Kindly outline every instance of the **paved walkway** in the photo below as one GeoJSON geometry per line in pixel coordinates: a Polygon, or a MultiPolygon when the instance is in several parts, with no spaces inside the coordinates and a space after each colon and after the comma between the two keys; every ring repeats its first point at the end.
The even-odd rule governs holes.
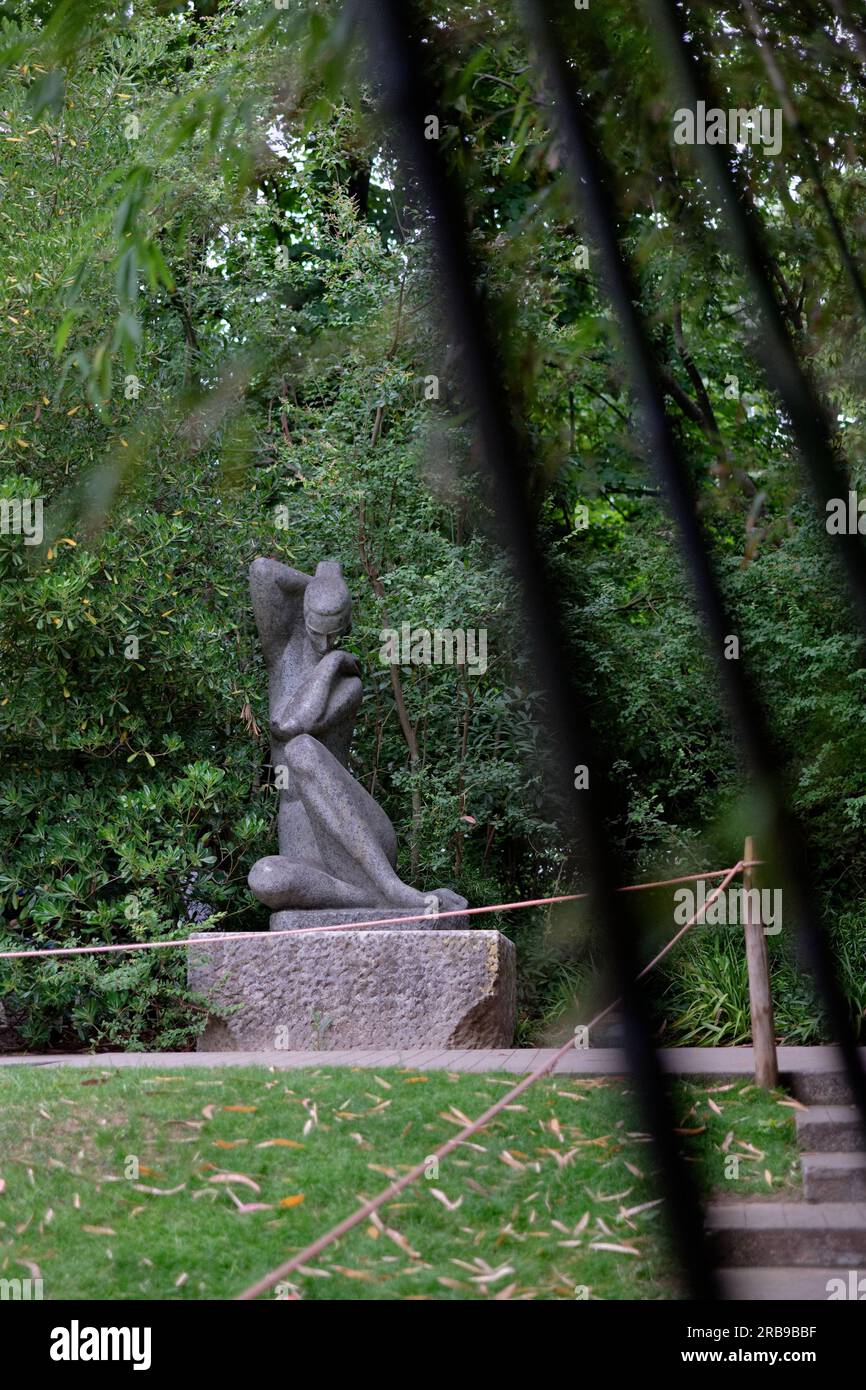
{"type": "MultiPolygon", "coordinates": [[[[260,1066],[283,1070],[327,1066],[344,1066],[368,1068],[397,1067],[450,1070],[460,1072],[500,1072],[526,1074],[554,1055],[554,1049],[428,1049],[382,1049],[338,1051],[196,1052],[29,1054],[0,1056],[0,1066],[67,1066],[84,1068],[143,1067],[162,1069],[177,1067],[260,1066]]],[[[755,1074],[752,1047],[658,1049],[658,1055],[664,1071],[683,1076],[746,1077],[755,1074]]],[[[626,1055],[618,1048],[570,1051],[556,1064],[555,1073],[586,1076],[628,1074],[626,1055]]],[[[778,1048],[779,1069],[783,1080],[791,1075],[838,1073],[842,1065],[835,1047],[783,1047],[778,1048]]],[[[860,1050],[866,1067],[866,1047],[860,1050]]]]}

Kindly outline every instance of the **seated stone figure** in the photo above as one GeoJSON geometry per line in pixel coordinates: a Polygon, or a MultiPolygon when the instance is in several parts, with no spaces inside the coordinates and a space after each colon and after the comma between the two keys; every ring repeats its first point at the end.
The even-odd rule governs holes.
{"type": "Polygon", "coordinates": [[[278,823],[279,854],[260,859],[249,872],[249,886],[257,898],[273,910],[359,910],[358,921],[366,908],[426,913],[466,908],[466,900],[445,887],[427,895],[405,884],[396,873],[396,835],[389,818],[347,770],[348,753],[362,691],[357,659],[334,644],[351,627],[351,599],[338,562],[320,562],[313,577],[271,559],[257,558],[250,568],[250,583],[254,612],[268,669],[272,765],[282,771],[278,823]]]}

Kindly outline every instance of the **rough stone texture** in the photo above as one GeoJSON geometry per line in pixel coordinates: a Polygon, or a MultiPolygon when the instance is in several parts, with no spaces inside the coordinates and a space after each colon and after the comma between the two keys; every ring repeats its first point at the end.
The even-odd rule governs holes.
{"type": "Polygon", "coordinates": [[[861,1267],[866,1257],[866,1203],[842,1202],[812,1204],[792,1201],[711,1203],[705,1211],[710,1246],[721,1267],[756,1266],[840,1266],[846,1269],[861,1267]]]}
{"type": "MultiPolygon", "coordinates": [[[[269,925],[270,931],[300,930],[334,925],[347,926],[363,922],[384,921],[405,916],[417,916],[418,908],[396,908],[370,907],[368,908],[305,910],[284,910],[271,914],[269,925]]],[[[422,922],[410,922],[401,927],[398,921],[380,929],[389,931],[418,929],[459,931],[469,927],[469,918],[465,916],[447,916],[441,919],[433,913],[422,922]]]]}
{"type": "MultiPolygon", "coordinates": [[[[468,901],[445,885],[425,893],[403,882],[396,873],[397,843],[394,827],[382,808],[348,770],[348,755],[362,692],[359,663],[348,651],[335,645],[351,629],[351,598],[337,561],[321,561],[313,577],[276,561],[258,557],[250,568],[251,598],[268,671],[271,760],[279,796],[277,831],[279,854],[265,856],[253,865],[247,878],[252,893],[276,914],[349,910],[348,921],[365,919],[350,915],[358,908],[369,920],[368,905],[416,913],[465,909],[468,901]]],[[[425,919],[410,925],[413,932],[437,928],[425,919]]]]}
{"type": "Polygon", "coordinates": [[[859,1112],[854,1106],[816,1104],[796,1114],[797,1143],[802,1151],[828,1153],[846,1151],[866,1151],[866,1141],[859,1112]]]}
{"type": "Polygon", "coordinates": [[[420,932],[376,929],[266,938],[238,938],[189,948],[189,986],[222,1010],[238,1007],[226,1018],[211,1017],[198,1046],[199,1051],[298,1049],[320,1048],[323,1052],[351,1048],[503,1048],[511,1045],[515,1018],[515,952],[512,942],[494,930],[420,932]]]}

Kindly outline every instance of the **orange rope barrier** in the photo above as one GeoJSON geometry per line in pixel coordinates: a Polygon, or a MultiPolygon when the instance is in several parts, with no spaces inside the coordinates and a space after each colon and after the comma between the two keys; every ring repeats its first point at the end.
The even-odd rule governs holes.
{"type": "MultiPolygon", "coordinates": [[[[261,932],[203,933],[197,936],[170,940],[72,947],[58,947],[0,951],[0,959],[23,959],[164,949],[222,941],[236,941],[242,936],[245,940],[259,938],[271,940],[277,937],[332,931],[374,929],[392,925],[498,912],[587,899],[590,893],[579,893],[468,908],[367,921],[261,932]]],[[[723,876],[736,870],[720,870],[696,873],[666,880],[621,887],[618,892],[638,891],[674,885],[680,883],[723,876]]],[[[755,860],[750,865],[762,862],[755,860]]]]}

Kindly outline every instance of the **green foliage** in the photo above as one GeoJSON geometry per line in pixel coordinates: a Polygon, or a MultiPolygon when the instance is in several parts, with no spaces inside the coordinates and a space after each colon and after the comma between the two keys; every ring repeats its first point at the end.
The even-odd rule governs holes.
{"type": "MultiPolygon", "coordinates": [[[[426,889],[450,882],[478,903],[537,896],[580,878],[581,845],[562,844],[543,794],[550,762],[514,590],[479,470],[459,358],[439,319],[440,280],[426,216],[375,112],[376,82],[350,8],[337,3],[160,5],[20,4],[0,32],[5,77],[0,122],[0,499],[45,498],[45,544],[0,535],[0,865],[4,941],[37,945],[169,938],[188,929],[191,900],[233,929],[264,925],[244,882],[248,867],[274,844],[264,676],[246,596],[246,566],[261,552],[308,570],[327,554],[341,559],[356,602],[351,645],[364,665],[365,695],[351,766],[396,822],[403,874],[426,889]],[[379,659],[382,629],[414,626],[488,629],[489,669],[483,677],[435,665],[399,671],[409,729],[399,726],[389,670],[379,659]]],[[[609,829],[637,877],[732,863],[763,822],[747,791],[671,523],[653,480],[591,246],[564,190],[561,157],[512,6],[473,8],[448,0],[430,37],[442,93],[440,152],[466,185],[467,219],[485,297],[498,321],[510,402],[525,439],[532,505],[559,589],[599,739],[624,790],[625,814],[609,829]]],[[[841,949],[853,1016],[863,1016],[863,655],[822,530],[803,491],[789,430],[755,364],[749,291],[687,149],[672,146],[665,63],[632,6],[613,4],[579,13],[571,57],[614,170],[622,233],[712,554],[783,757],[787,792],[809,831],[812,877],[841,949]]],[[[739,150],[795,344],[837,424],[836,448],[863,485],[863,327],[815,186],[791,131],[781,160],[739,150]]],[[[202,1018],[185,991],[181,950],[8,967],[0,975],[4,1005],[29,1042],[160,1046],[192,1037],[202,1018]]],[[[810,72],[796,92],[839,220],[859,256],[866,204],[852,91],[855,58],[826,23],[774,10],[783,73],[810,72]]],[[[734,1041],[744,1037],[742,957],[705,933],[671,959],[661,997],[669,1038],[734,1041]]],[[[593,988],[604,947],[587,927],[567,944],[533,913],[504,920],[520,949],[521,1037],[567,1017],[574,987],[593,988]]],[[[696,6],[695,39],[740,102],[776,104],[738,7],[696,6]]],[[[779,1027],[791,1041],[820,1035],[823,1025],[796,963],[791,922],[773,953],[779,1027]]],[[[670,926],[664,910],[648,907],[648,940],[670,926]]]]}

